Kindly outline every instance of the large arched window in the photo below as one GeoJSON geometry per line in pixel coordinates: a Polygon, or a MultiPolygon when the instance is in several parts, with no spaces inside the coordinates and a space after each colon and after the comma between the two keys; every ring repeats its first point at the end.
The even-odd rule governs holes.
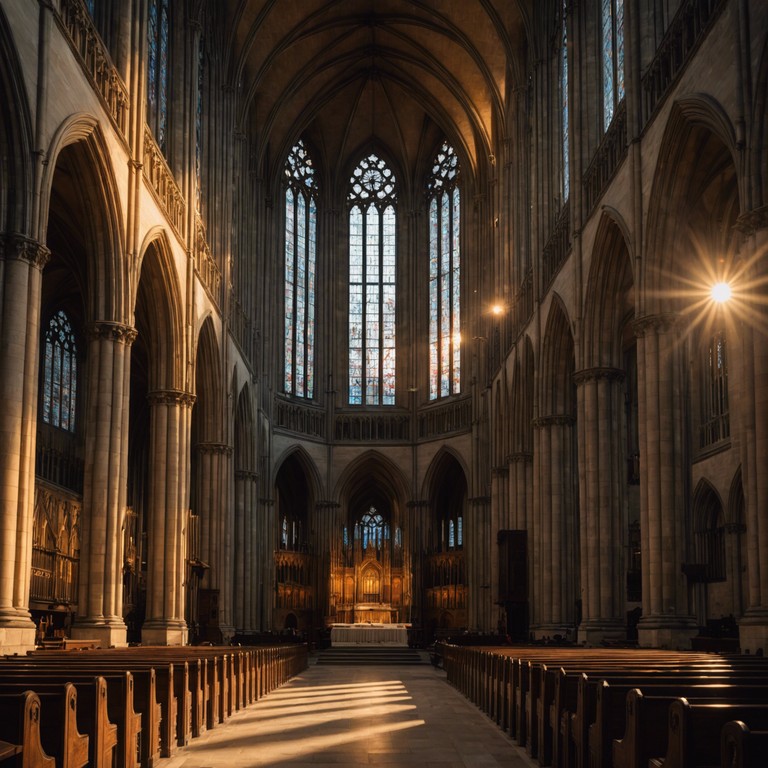
{"type": "Polygon", "coordinates": [[[74,332],[67,314],[60,309],[51,318],[44,336],[43,380],[41,397],[43,422],[70,432],[75,432],[75,422],[77,398],[77,350],[74,332]]]}
{"type": "Polygon", "coordinates": [[[168,127],[170,36],[169,0],[149,0],[148,37],[147,121],[161,150],[165,152],[168,127]]]}
{"type": "Polygon", "coordinates": [[[700,412],[699,447],[703,449],[729,437],[730,433],[729,412],[727,351],[725,331],[717,331],[705,340],[701,351],[700,368],[700,412]]]}
{"type": "Polygon", "coordinates": [[[604,129],[608,128],[619,104],[624,97],[625,92],[624,75],[624,0],[602,0],[602,37],[603,77],[603,117],[604,129]]]}
{"type": "Polygon", "coordinates": [[[361,540],[363,550],[370,547],[374,549],[380,550],[385,543],[389,540],[389,526],[385,523],[381,514],[372,505],[367,512],[363,514],[359,522],[356,526],[356,537],[361,540]]]}
{"type": "Polygon", "coordinates": [[[316,251],[317,235],[316,182],[312,160],[303,143],[300,139],[289,154],[284,171],[287,183],[285,195],[285,240],[284,367],[284,391],[288,394],[309,398],[314,397],[315,325],[316,251]]]}
{"type": "Polygon", "coordinates": [[[395,399],[396,246],[396,193],[395,176],[384,160],[372,153],[361,160],[351,176],[348,200],[350,205],[349,226],[349,405],[394,405],[395,399]]]}
{"type": "Polygon", "coordinates": [[[561,14],[561,36],[560,59],[559,87],[560,95],[562,166],[562,189],[563,201],[569,197],[570,178],[569,157],[569,72],[567,50],[567,0],[563,0],[561,14]]]}
{"type": "Polygon", "coordinates": [[[460,333],[460,192],[458,186],[459,168],[458,159],[452,147],[444,143],[434,159],[431,175],[427,184],[429,207],[429,324],[430,399],[460,393],[461,376],[460,333]]]}

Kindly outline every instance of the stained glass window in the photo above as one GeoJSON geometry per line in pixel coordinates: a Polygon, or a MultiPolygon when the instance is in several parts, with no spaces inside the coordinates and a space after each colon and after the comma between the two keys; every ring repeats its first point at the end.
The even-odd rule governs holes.
{"type": "Polygon", "coordinates": [[[701,385],[700,406],[701,410],[700,435],[700,447],[703,448],[730,436],[726,334],[723,330],[714,334],[704,346],[701,368],[701,385]]]}
{"type": "Polygon", "coordinates": [[[147,94],[148,100],[147,121],[161,150],[166,151],[168,120],[170,34],[169,15],[169,0],[149,0],[148,37],[148,83],[147,94]]]}
{"type": "Polygon", "coordinates": [[[205,74],[204,38],[201,34],[198,41],[197,82],[197,97],[195,117],[195,168],[196,182],[197,204],[198,211],[200,211],[201,204],[202,182],[202,165],[203,99],[204,73],[205,74]]]}
{"type": "Polygon", "coordinates": [[[314,397],[315,321],[316,257],[317,237],[316,180],[311,157],[303,142],[299,140],[288,155],[284,171],[287,184],[285,194],[284,367],[284,391],[288,394],[306,398],[314,397]]]}
{"type": "Polygon", "coordinates": [[[95,8],[95,0],[86,0],[86,6],[88,11],[92,18],[93,16],[94,18],[95,8]]]}
{"type": "Polygon", "coordinates": [[[395,176],[384,160],[372,153],[362,159],[350,177],[349,204],[349,403],[353,405],[391,405],[395,404],[396,238],[396,195],[395,176]]]}
{"type": "Polygon", "coordinates": [[[54,314],[49,323],[44,338],[44,349],[42,399],[42,417],[44,422],[61,429],[74,433],[77,395],[77,351],[74,333],[67,314],[61,310],[54,314]]]}
{"type": "Polygon", "coordinates": [[[567,0],[563,0],[562,8],[561,27],[560,78],[560,91],[562,131],[562,191],[564,200],[568,198],[570,182],[569,155],[569,108],[568,99],[569,81],[567,47],[568,43],[567,36],[567,10],[566,6],[567,0]]]}
{"type": "Polygon", "coordinates": [[[604,130],[608,128],[613,118],[616,108],[625,95],[624,72],[624,9],[623,0],[602,0],[602,42],[603,76],[604,130]]]}
{"type": "Polygon", "coordinates": [[[443,143],[434,160],[427,186],[429,206],[429,358],[430,383],[429,398],[433,399],[459,393],[461,384],[460,287],[460,192],[458,186],[460,171],[457,155],[449,144],[443,143]]]}
{"type": "Polygon", "coordinates": [[[369,546],[377,549],[381,549],[383,543],[389,539],[388,527],[384,522],[383,517],[378,512],[373,505],[367,512],[363,514],[359,524],[355,529],[362,542],[362,548],[366,550],[369,546]]]}

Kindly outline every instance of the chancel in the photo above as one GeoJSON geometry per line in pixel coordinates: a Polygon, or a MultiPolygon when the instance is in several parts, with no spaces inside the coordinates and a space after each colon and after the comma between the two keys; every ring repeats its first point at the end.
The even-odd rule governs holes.
{"type": "Polygon", "coordinates": [[[45,647],[198,648],[299,640],[312,652],[346,644],[425,647],[448,638],[497,638],[500,642],[762,653],[768,648],[768,8],[763,0],[444,0],[194,0],[0,0],[0,653],[10,655],[45,647]]]}

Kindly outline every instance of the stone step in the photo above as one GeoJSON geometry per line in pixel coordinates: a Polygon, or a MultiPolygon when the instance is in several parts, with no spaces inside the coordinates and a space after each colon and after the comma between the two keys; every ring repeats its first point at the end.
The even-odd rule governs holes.
{"type": "Polygon", "coordinates": [[[428,658],[416,649],[396,647],[378,646],[346,646],[326,649],[319,652],[316,664],[358,665],[408,665],[429,663],[428,658]]]}

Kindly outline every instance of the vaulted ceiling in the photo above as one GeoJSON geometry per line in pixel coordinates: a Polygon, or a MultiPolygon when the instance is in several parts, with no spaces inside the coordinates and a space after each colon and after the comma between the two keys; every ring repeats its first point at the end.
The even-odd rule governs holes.
{"type": "Polygon", "coordinates": [[[506,102],[516,82],[524,78],[528,0],[225,0],[220,7],[225,17],[224,68],[238,95],[238,125],[253,138],[259,166],[268,155],[284,157],[289,144],[302,134],[312,137],[329,166],[340,167],[346,158],[373,143],[385,145],[405,168],[415,168],[422,150],[432,148],[441,135],[447,137],[471,166],[476,166],[478,157],[488,156],[506,135],[505,124],[509,117],[506,102]]]}

